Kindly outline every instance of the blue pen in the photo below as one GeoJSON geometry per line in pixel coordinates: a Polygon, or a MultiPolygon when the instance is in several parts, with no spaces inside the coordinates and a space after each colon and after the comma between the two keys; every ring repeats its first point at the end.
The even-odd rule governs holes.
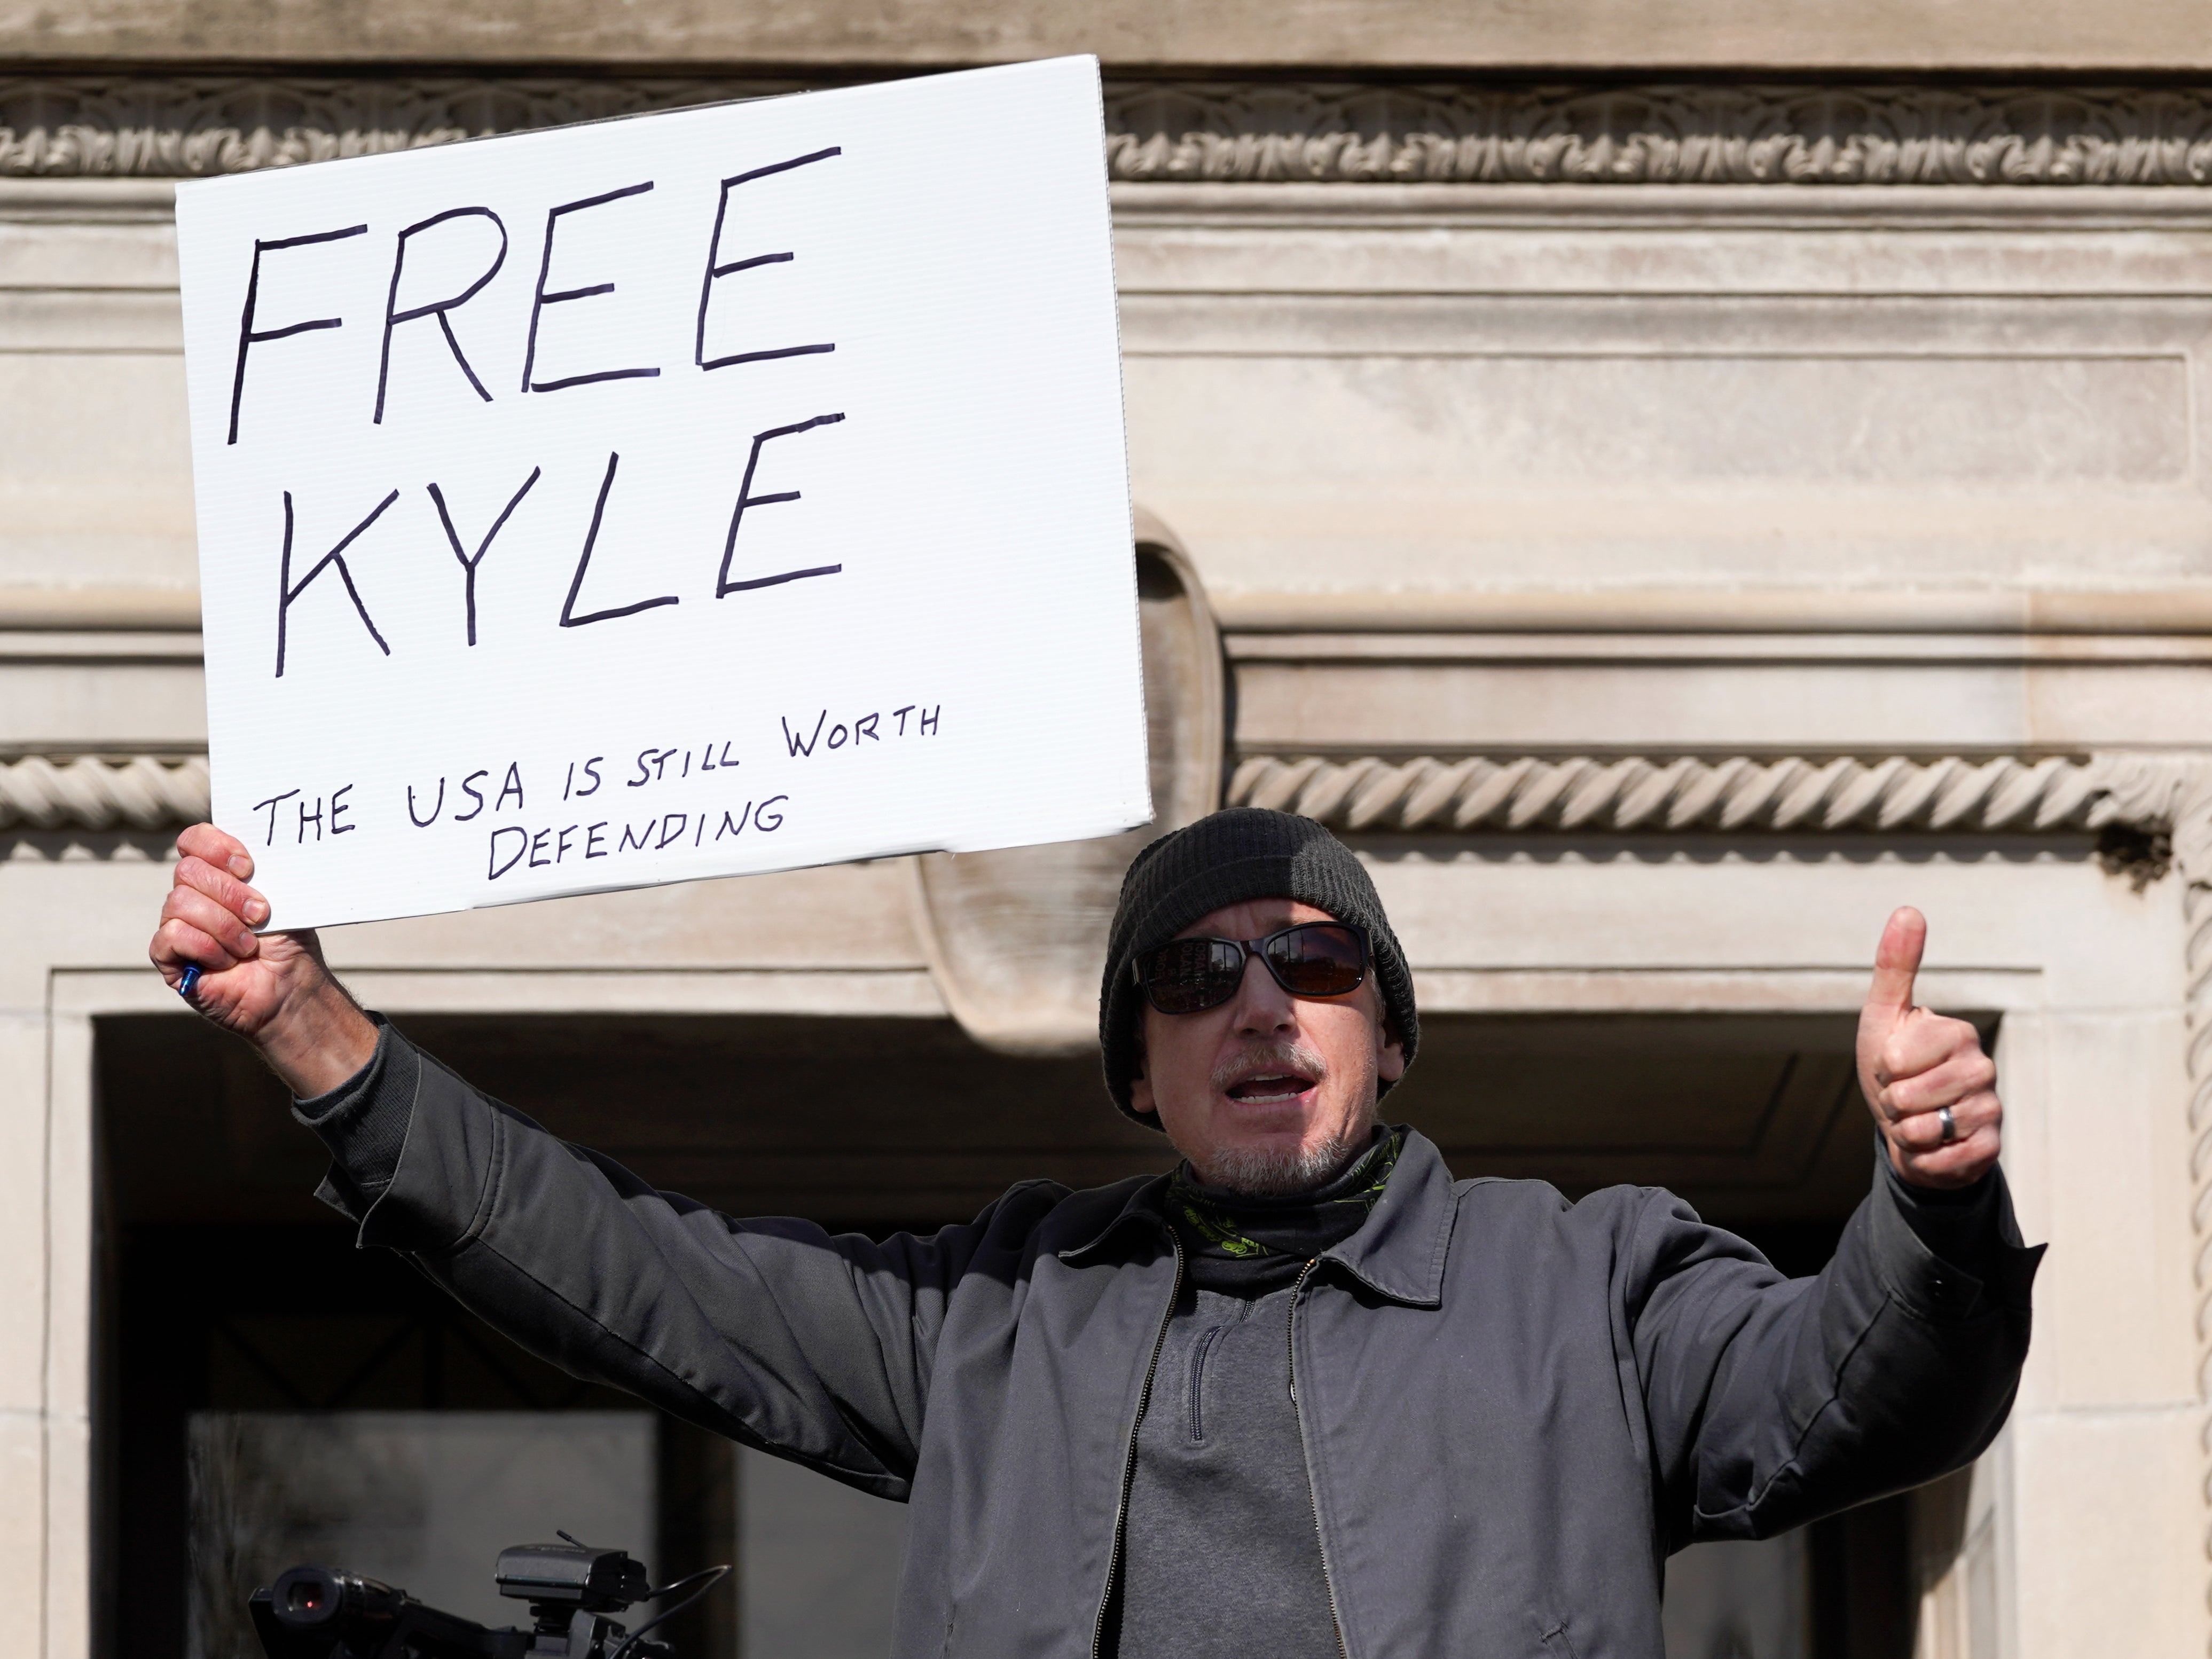
{"type": "Polygon", "coordinates": [[[188,963],[176,988],[179,995],[190,1002],[203,970],[196,964],[188,963]]]}

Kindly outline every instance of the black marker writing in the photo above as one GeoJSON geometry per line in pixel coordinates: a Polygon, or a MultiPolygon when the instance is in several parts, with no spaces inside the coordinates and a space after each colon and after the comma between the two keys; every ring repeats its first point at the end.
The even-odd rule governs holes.
{"type": "Polygon", "coordinates": [[[818,716],[812,737],[802,740],[793,733],[787,720],[780,716],[790,757],[811,757],[814,750],[815,743],[819,739],[823,724],[826,720],[826,709],[818,716]]]}
{"type": "Polygon", "coordinates": [[[793,261],[792,252],[769,253],[723,264],[716,263],[732,189],[754,180],[781,173],[842,154],[840,147],[830,148],[722,179],[701,294],[695,338],[695,362],[704,371],[740,363],[831,352],[836,347],[831,342],[728,355],[708,360],[705,354],[705,337],[709,305],[715,282],[737,272],[763,265],[793,261]]]}
{"type": "Polygon", "coordinates": [[[842,412],[816,416],[806,421],[755,434],[731,523],[716,585],[716,598],[725,597],[731,592],[765,587],[805,578],[826,575],[842,571],[842,563],[788,571],[770,576],[732,582],[727,578],[742,520],[748,507],[798,501],[802,497],[797,489],[755,496],[750,493],[763,445],[769,441],[805,432],[817,427],[842,422],[846,417],[842,412]]]}
{"type": "Polygon", "coordinates": [[[276,677],[282,678],[285,670],[289,611],[292,604],[325,569],[335,564],[346,591],[360,618],[381,652],[388,657],[391,649],[368,612],[343,556],[346,548],[369,528],[399,497],[395,489],[295,585],[290,580],[295,523],[293,498],[289,490],[283,492],[284,526],[280,566],[279,602],[277,606],[276,677]]]}
{"type": "Polygon", "coordinates": [[[373,423],[380,425],[385,410],[392,333],[398,325],[434,314],[453,358],[481,399],[488,404],[493,398],[469,363],[447,314],[471,299],[493,280],[503,265],[508,249],[508,235],[499,216],[488,207],[471,206],[449,210],[404,228],[398,236],[387,301],[373,423]],[[409,239],[448,221],[476,216],[489,221],[499,233],[499,249],[488,269],[459,295],[399,312],[397,304],[409,239]]]}
{"type": "MultiPolygon", "coordinates": [[[[787,716],[779,716],[789,757],[812,757],[818,747],[832,752],[849,746],[857,749],[864,740],[878,744],[888,740],[879,727],[884,714],[878,710],[854,717],[849,721],[829,722],[827,709],[820,711],[810,732],[803,720],[795,730],[787,716]]],[[[898,723],[896,736],[902,738],[909,734],[908,715],[919,714],[920,718],[913,723],[913,736],[926,737],[935,735],[939,724],[941,705],[924,709],[918,705],[906,705],[890,712],[898,723]]]]}
{"type": "Polygon", "coordinates": [[[427,485],[453,554],[464,569],[467,644],[472,647],[477,643],[476,592],[478,568],[494,538],[542,474],[542,469],[535,468],[491,525],[471,557],[465,552],[442,494],[435,482],[427,485]]]}
{"type": "Polygon", "coordinates": [[[788,799],[788,796],[779,794],[761,802],[757,811],[750,800],[734,819],[726,810],[723,811],[715,836],[717,842],[726,836],[737,836],[743,833],[749,815],[755,829],[763,833],[772,833],[781,826],[784,818],[781,813],[774,814],[774,822],[769,822],[769,809],[788,799]]]}
{"type": "Polygon", "coordinates": [[[264,331],[255,330],[258,282],[263,253],[341,240],[367,234],[366,223],[345,228],[277,240],[256,240],[241,319],[227,443],[234,446],[238,441],[240,407],[249,347],[306,332],[340,328],[343,319],[334,317],[312,319],[264,331]]]}
{"type": "Polygon", "coordinates": [[[442,775],[439,780],[436,797],[428,818],[417,817],[415,808],[415,793],[412,784],[407,786],[407,807],[410,818],[417,829],[428,827],[435,822],[442,808],[446,781],[442,775]]]}
{"type": "Polygon", "coordinates": [[[678,595],[661,596],[626,605],[576,616],[573,613],[597,539],[619,460],[618,453],[612,453],[596,501],[587,534],[560,617],[560,626],[566,628],[623,617],[651,609],[680,603],[678,595]]]}
{"type": "Polygon", "coordinates": [[[252,810],[259,811],[267,808],[270,815],[264,845],[273,845],[273,840],[276,807],[283,801],[298,795],[301,792],[296,788],[255,804],[252,810]]]}
{"type": "Polygon", "coordinates": [[[613,293],[616,286],[611,281],[549,294],[545,287],[552,259],[557,222],[562,216],[594,208],[652,191],[655,185],[650,180],[552,208],[548,214],[544,252],[531,312],[520,388],[526,392],[545,392],[595,382],[634,378],[658,378],[659,368],[636,368],[586,373],[544,382],[532,381],[540,315],[546,306],[613,293]]]}
{"type": "Polygon", "coordinates": [[[488,867],[488,879],[495,880],[513,868],[527,850],[530,840],[529,832],[520,827],[509,825],[492,830],[489,839],[489,860],[488,867]],[[501,836],[514,836],[518,842],[514,850],[503,863],[500,861],[500,847],[501,836]]]}
{"type": "Polygon", "coordinates": [[[466,814],[457,814],[454,823],[466,823],[481,815],[486,806],[482,793],[474,787],[476,780],[488,776],[488,771],[479,770],[464,779],[461,789],[476,801],[476,807],[466,814]]]}
{"type": "Polygon", "coordinates": [[[295,802],[296,825],[295,845],[305,845],[312,828],[315,842],[356,831],[360,826],[342,822],[353,809],[344,799],[356,786],[349,783],[336,789],[326,799],[321,796],[306,797],[296,788],[256,804],[252,811],[268,810],[270,815],[265,834],[266,843],[273,845],[278,806],[286,800],[295,802]]]}
{"type": "MultiPolygon", "coordinates": [[[[695,849],[704,847],[710,814],[672,811],[620,826],[619,844],[611,848],[605,844],[610,821],[533,828],[509,823],[492,830],[487,842],[487,879],[496,880],[517,867],[540,868],[562,866],[573,853],[587,860],[633,852],[658,852],[678,847],[688,832],[695,849]]],[[[742,835],[748,827],[761,834],[772,834],[786,823],[785,812],[773,810],[787,802],[787,795],[778,794],[755,804],[748,800],[735,814],[723,809],[713,836],[715,842],[742,835]]]]}

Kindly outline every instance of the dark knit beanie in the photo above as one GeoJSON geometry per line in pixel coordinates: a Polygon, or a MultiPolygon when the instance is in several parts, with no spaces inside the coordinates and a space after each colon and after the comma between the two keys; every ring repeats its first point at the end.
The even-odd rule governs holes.
{"type": "Polygon", "coordinates": [[[1409,1065],[1418,1047],[1419,1024],[1410,971],[1370,878],[1352,852],[1316,820],[1261,808],[1222,810],[1155,841],[1140,852],[1125,876],[1111,929],[1100,1005],[1100,1031],[1107,1087],[1124,1114],[1150,1127],[1160,1127],[1156,1114],[1139,1114],[1130,1103],[1144,993],[1132,977],[1136,955],[1165,943],[1200,918],[1221,907],[1261,898],[1289,898],[1312,905],[1368,932],[1376,985],[1409,1065]]]}

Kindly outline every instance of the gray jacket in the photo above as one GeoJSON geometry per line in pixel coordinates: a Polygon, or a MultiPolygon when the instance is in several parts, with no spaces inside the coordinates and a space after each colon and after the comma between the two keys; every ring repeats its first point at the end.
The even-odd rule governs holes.
{"type": "MultiPolygon", "coordinates": [[[[1413,1134],[1369,1222],[1307,1272],[1293,1308],[1290,1359],[1325,1569],[1346,1659],[1462,1654],[1502,1659],[1662,1659],[1659,1602],[1666,1555],[1693,1540],[1762,1536],[1946,1472],[1978,1455],[2003,1422],[2029,1337],[2028,1290],[2039,1251],[2021,1249],[2008,1212],[1985,1279],[1938,1261],[1908,1224],[1894,1184],[1879,1180],[1820,1277],[1791,1281],[1663,1190],[1617,1187],[1572,1203],[1538,1182],[1453,1179],[1431,1142],[1413,1134]]],[[[1017,1185],[971,1223],[878,1243],[793,1219],[736,1220],[648,1187],[611,1160],[563,1143],[424,1057],[410,1087],[352,1102],[325,1197],[359,1223],[361,1243],[398,1249],[489,1322],[569,1372],[617,1385],[694,1423],[914,1507],[893,1644],[896,1659],[1091,1655],[1116,1559],[1137,1425],[1183,1270],[1154,1177],[1079,1193],[1045,1181],[1017,1185]],[[399,1144],[388,1169],[349,1168],[348,1149],[399,1144]]]]}

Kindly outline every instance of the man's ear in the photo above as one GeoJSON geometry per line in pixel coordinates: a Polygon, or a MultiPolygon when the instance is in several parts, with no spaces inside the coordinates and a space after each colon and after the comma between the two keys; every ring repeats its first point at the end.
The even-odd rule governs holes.
{"type": "Polygon", "coordinates": [[[1157,1115],[1157,1109],[1150,1083],[1143,1075],[1139,1074],[1132,1079],[1130,1091],[1132,1110],[1143,1115],[1157,1115]]]}
{"type": "Polygon", "coordinates": [[[1140,1115],[1157,1115],[1157,1109],[1146,1071],[1146,1056],[1141,1017],[1133,1036],[1133,1065],[1131,1085],[1131,1108],[1140,1115]]]}
{"type": "Polygon", "coordinates": [[[1382,1042],[1378,1053],[1377,1074],[1379,1081],[1395,1084],[1403,1075],[1407,1067],[1403,1042],[1394,1018],[1386,1014],[1381,1024],[1382,1042]]]}

